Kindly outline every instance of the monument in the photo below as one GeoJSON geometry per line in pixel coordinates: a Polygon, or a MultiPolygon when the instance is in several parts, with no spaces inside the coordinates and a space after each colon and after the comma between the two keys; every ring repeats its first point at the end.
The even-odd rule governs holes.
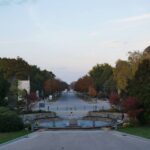
{"type": "Polygon", "coordinates": [[[18,80],[18,89],[21,90],[26,90],[29,95],[30,91],[30,80],[18,80]]]}
{"type": "MultiPolygon", "coordinates": [[[[22,91],[24,90],[28,93],[26,94],[30,94],[30,80],[18,80],[18,89],[22,91]]],[[[22,100],[22,96],[20,95],[18,95],[18,100],[22,100]]]]}

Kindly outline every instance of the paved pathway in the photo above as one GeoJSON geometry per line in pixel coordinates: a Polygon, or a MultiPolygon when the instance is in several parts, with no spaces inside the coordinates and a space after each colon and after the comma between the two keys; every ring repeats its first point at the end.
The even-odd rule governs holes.
{"type": "Polygon", "coordinates": [[[38,132],[33,134],[28,138],[25,138],[15,142],[2,146],[0,146],[0,150],[149,150],[150,148],[150,140],[145,139],[132,136],[122,136],[123,134],[118,132],[112,131],[46,131],[42,132],[38,132]]]}
{"type": "MultiPolygon", "coordinates": [[[[76,118],[81,118],[87,115],[88,112],[90,111],[104,109],[110,109],[110,104],[108,102],[104,101],[99,101],[96,103],[89,103],[84,101],[76,96],[75,92],[64,92],[60,98],[59,99],[59,100],[53,103],[47,102],[45,102],[45,107],[40,109],[43,110],[48,111],[53,111],[57,113],[58,116],[65,119],[76,118]]],[[[39,110],[39,103],[38,103],[34,106],[33,110],[39,110]]]]}

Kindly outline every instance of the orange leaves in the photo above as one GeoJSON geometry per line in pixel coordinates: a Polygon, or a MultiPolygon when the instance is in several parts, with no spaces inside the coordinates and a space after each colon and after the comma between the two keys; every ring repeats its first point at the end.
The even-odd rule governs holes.
{"type": "Polygon", "coordinates": [[[89,91],[89,87],[92,87],[93,86],[93,82],[92,78],[88,76],[85,76],[81,78],[75,83],[75,90],[81,92],[88,92],[89,91]]]}
{"type": "Polygon", "coordinates": [[[92,97],[96,97],[97,96],[97,92],[96,91],[93,87],[89,87],[88,95],[92,97]]]}
{"type": "Polygon", "coordinates": [[[50,79],[46,81],[45,81],[44,85],[44,89],[46,93],[53,93],[57,91],[59,91],[59,81],[55,79],[50,79]]]}
{"type": "Polygon", "coordinates": [[[56,79],[48,79],[50,80],[46,80],[44,84],[44,90],[46,94],[52,94],[56,92],[62,91],[68,88],[68,85],[64,82],[60,80],[56,79]]]}

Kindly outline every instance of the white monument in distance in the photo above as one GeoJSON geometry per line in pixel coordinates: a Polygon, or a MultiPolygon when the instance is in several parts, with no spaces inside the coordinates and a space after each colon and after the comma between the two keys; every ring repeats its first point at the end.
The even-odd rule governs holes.
{"type": "Polygon", "coordinates": [[[18,89],[21,90],[26,90],[29,95],[30,93],[30,80],[18,80],[18,89]]]}

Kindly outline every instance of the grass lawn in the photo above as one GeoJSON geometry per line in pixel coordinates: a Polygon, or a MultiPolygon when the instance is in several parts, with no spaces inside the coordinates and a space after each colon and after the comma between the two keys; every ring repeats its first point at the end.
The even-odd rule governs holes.
{"type": "Polygon", "coordinates": [[[127,133],[138,136],[150,139],[150,127],[131,127],[127,128],[122,128],[118,129],[118,131],[127,133]]]}
{"type": "Polygon", "coordinates": [[[25,135],[27,134],[27,131],[23,130],[21,131],[14,132],[4,133],[0,133],[0,144],[4,143],[5,142],[12,140],[25,135]]]}

